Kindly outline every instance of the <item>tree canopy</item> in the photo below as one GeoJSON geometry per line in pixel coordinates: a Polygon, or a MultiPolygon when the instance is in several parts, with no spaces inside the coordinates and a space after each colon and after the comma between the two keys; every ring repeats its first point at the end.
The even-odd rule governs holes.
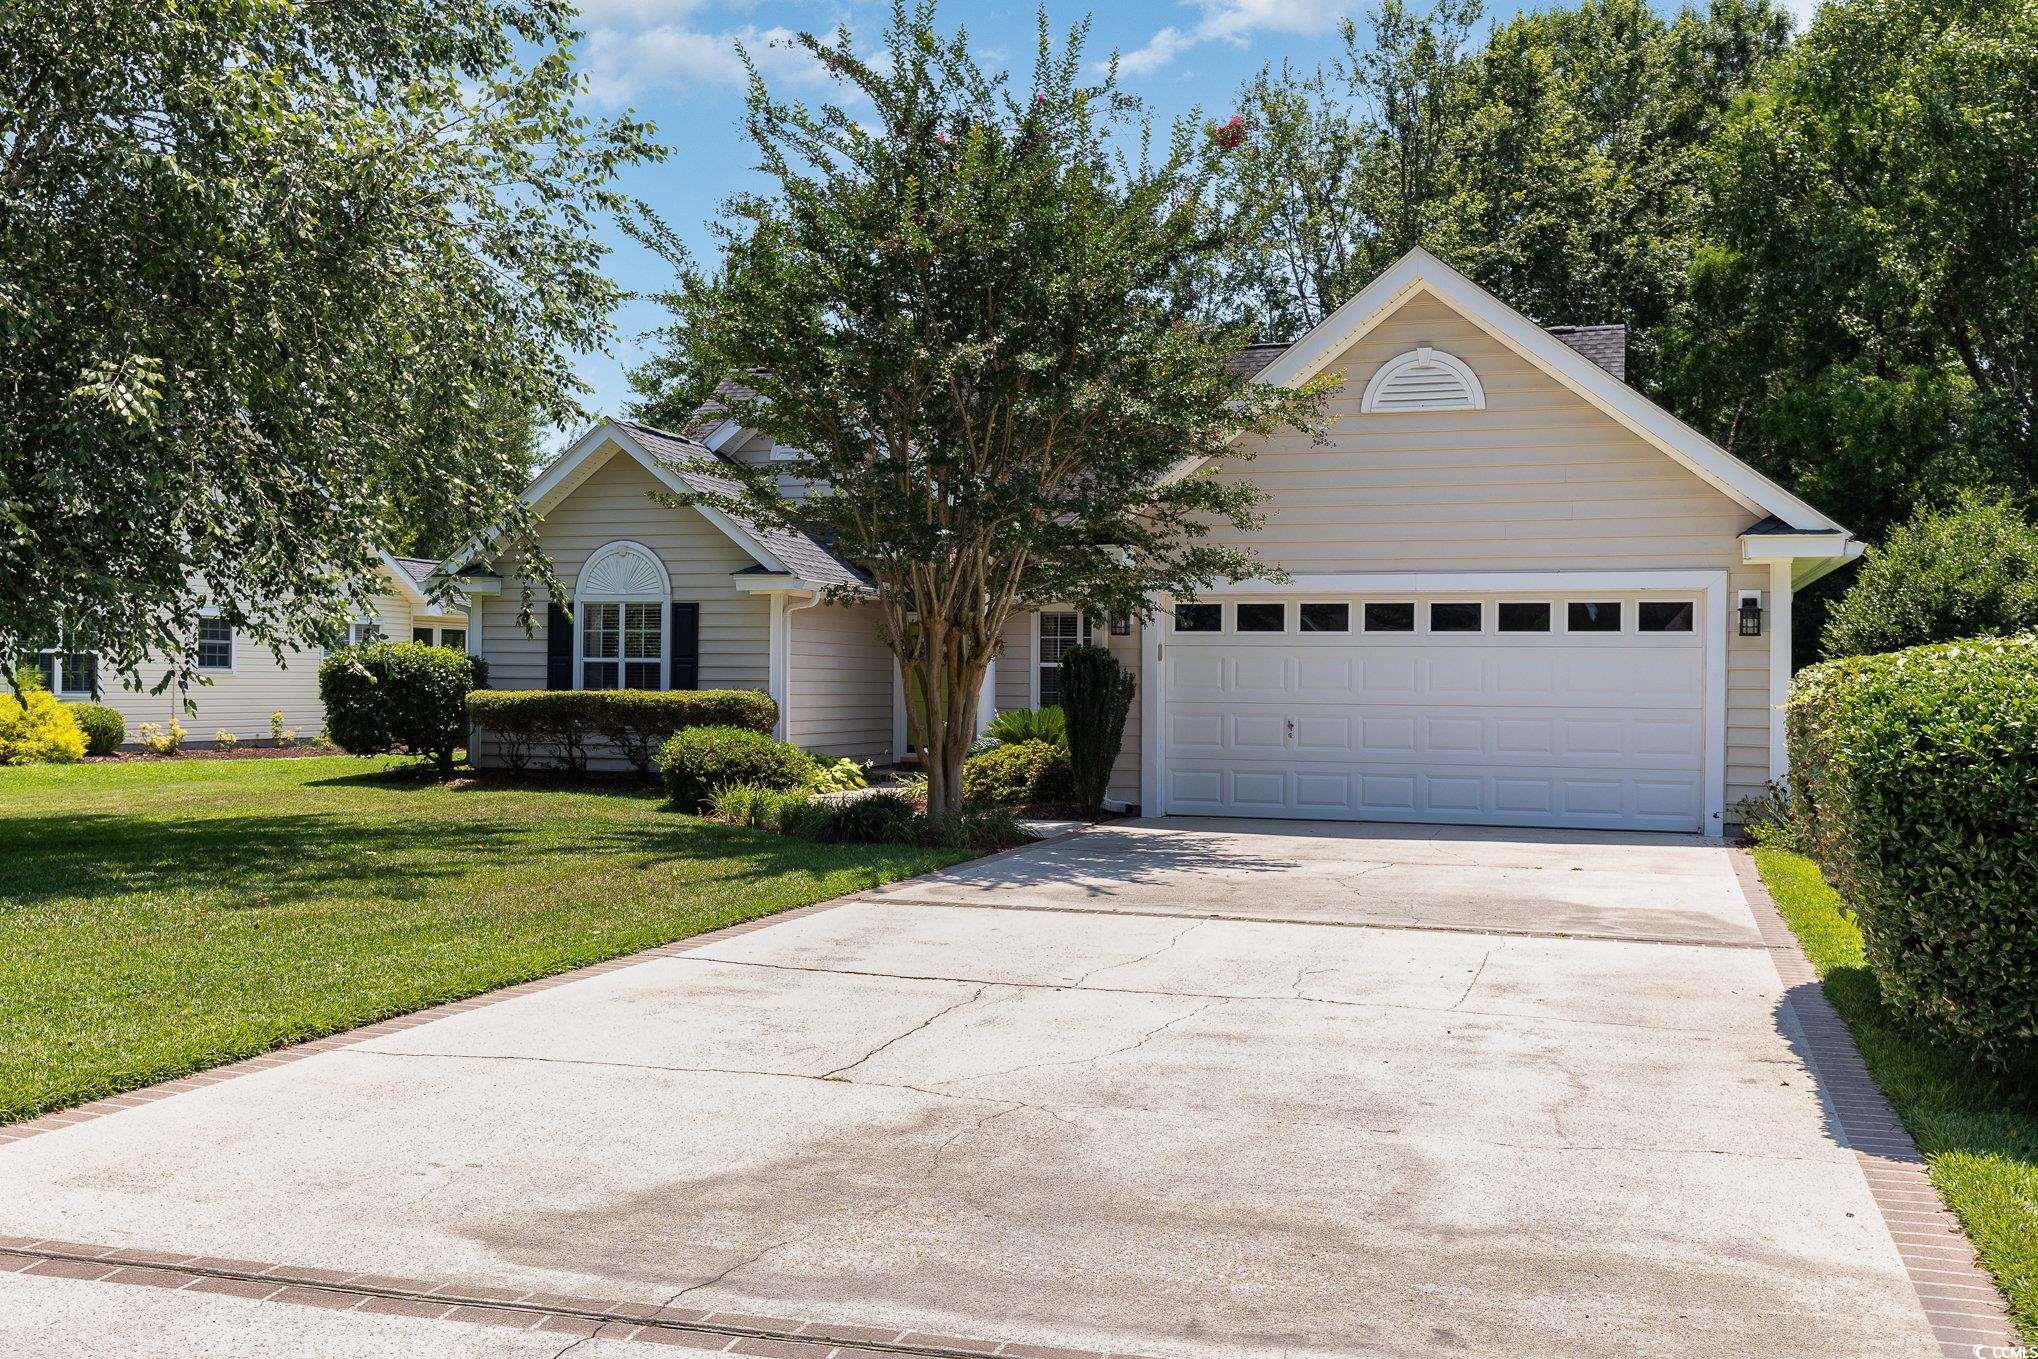
{"type": "Polygon", "coordinates": [[[533,428],[579,415],[574,354],[604,345],[619,289],[603,275],[593,222],[626,206],[612,184],[618,168],[657,152],[634,118],[595,123],[574,111],[570,9],[556,0],[362,0],[342,6],[295,0],[188,0],[177,5],[81,0],[0,7],[0,521],[0,657],[56,643],[97,650],[108,673],[129,675],[151,653],[188,678],[199,606],[213,604],[251,639],[277,647],[315,643],[374,590],[379,546],[436,551],[489,526],[517,536],[533,428]]]}
{"type": "Polygon", "coordinates": [[[738,196],[725,208],[719,268],[698,269],[652,221],[646,234],[672,253],[680,273],[660,356],[637,375],[643,417],[677,426],[727,379],[719,400],[793,459],[747,475],[723,506],[757,520],[814,526],[872,576],[887,640],[902,663],[909,703],[927,748],[934,810],[956,806],[981,683],[1012,611],[1058,600],[1101,612],[1145,610],[1154,591],[1188,592],[1267,568],[1209,536],[1212,524],[1252,525],[1252,493],[1205,477],[1168,478],[1182,459],[1227,452],[1238,433],[1313,419],[1321,394],[1252,383],[1228,364],[1248,330],[1198,322],[1186,302],[1221,246],[1220,224],[1207,207],[1212,169],[1192,128],[1137,156],[1113,150],[1136,110],[1110,79],[1084,83],[1084,25],[1057,42],[1043,20],[1030,87],[1017,93],[971,58],[965,35],[937,32],[932,2],[894,6],[880,61],[859,57],[847,34],[798,40],[871,114],[782,102],[753,71],[747,123],[772,191],[738,196]],[[820,488],[802,503],[786,496],[779,473],[820,488]]]}

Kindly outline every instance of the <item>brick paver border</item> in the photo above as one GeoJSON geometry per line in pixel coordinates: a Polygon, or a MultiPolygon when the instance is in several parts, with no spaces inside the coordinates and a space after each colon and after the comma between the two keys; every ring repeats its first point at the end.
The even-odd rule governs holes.
{"type": "Polygon", "coordinates": [[[1981,1266],[1957,1218],[1945,1208],[1929,1177],[1927,1163],[1870,1074],[1846,1026],[1826,996],[1816,972],[1777,907],[1748,850],[1736,847],[1731,853],[1736,874],[1786,991],[1783,1002],[1803,1035],[1808,1065],[1865,1179],[1946,1359],[1987,1359],[1993,1349],[2022,1353],[2000,1292],[1981,1266]]]}
{"type": "Polygon", "coordinates": [[[921,1359],[1135,1359],[1133,1355],[1008,1341],[986,1341],[909,1330],[793,1320],[641,1302],[497,1289],[389,1276],[54,1240],[0,1237],[0,1273],[125,1284],[342,1311],[484,1324],[560,1335],[619,1339],[770,1359],[878,1359],[882,1356],[917,1356],[921,1359]]]}

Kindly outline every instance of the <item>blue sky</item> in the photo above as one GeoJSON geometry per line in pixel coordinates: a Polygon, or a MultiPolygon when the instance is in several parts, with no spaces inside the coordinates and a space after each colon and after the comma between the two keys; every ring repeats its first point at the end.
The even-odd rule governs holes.
{"type": "MultiPolygon", "coordinates": [[[[748,47],[776,91],[820,101],[834,88],[785,41],[793,31],[829,31],[842,24],[864,40],[880,31],[889,14],[882,0],[581,0],[587,40],[582,49],[590,112],[605,113],[629,107],[653,121],[672,155],[664,163],[632,171],[624,186],[651,204],[697,253],[711,250],[705,226],[726,196],[752,182],[753,153],[740,128],[744,84],[736,45],[748,47]]],[[[1059,30],[1089,14],[1094,16],[1090,53],[1100,61],[1114,48],[1122,54],[1122,80],[1162,122],[1199,106],[1211,115],[1228,116],[1232,92],[1260,66],[1287,60],[1306,70],[1338,53],[1338,26],[1347,13],[1363,19],[1369,5],[1351,0],[1051,0],[1047,14],[1059,30]]],[[[947,0],[940,13],[943,28],[967,27],[981,60],[1029,71],[1034,41],[1034,3],[947,0]]],[[[619,413],[629,394],[624,373],[645,354],[638,336],[661,318],[659,309],[642,300],[626,305],[619,318],[623,336],[613,355],[585,355],[579,370],[593,390],[587,404],[605,414],[619,413]]],[[[611,229],[610,272],[626,287],[641,293],[662,287],[670,277],[663,264],[611,229]]],[[[1489,0],[1488,20],[1506,18],[1525,6],[1512,0],[1489,0]]],[[[1803,20],[1812,0],[1784,0],[1803,20]]]]}

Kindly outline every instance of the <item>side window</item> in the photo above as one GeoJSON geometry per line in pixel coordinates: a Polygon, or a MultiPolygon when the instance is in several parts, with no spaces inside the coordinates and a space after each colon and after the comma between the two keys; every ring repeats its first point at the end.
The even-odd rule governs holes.
{"type": "Polygon", "coordinates": [[[428,626],[414,626],[412,630],[412,642],[429,646],[433,644],[433,630],[428,626]]]}
{"type": "Polygon", "coordinates": [[[1070,647],[1092,641],[1092,629],[1088,620],[1073,611],[1041,612],[1038,617],[1039,637],[1039,704],[1043,707],[1059,705],[1059,670],[1061,654],[1070,647]]]}
{"type": "Polygon", "coordinates": [[[199,620],[197,654],[198,669],[231,670],[234,664],[234,629],[224,618],[203,617],[199,620]]]}

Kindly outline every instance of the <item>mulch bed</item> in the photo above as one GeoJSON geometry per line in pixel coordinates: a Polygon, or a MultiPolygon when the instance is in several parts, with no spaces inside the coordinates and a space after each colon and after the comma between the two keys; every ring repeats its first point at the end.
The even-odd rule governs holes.
{"type": "Polygon", "coordinates": [[[223,760],[301,758],[336,755],[344,753],[332,748],[306,744],[290,747],[244,745],[225,750],[208,747],[188,747],[172,755],[156,755],[141,751],[120,751],[104,756],[87,756],[85,763],[110,763],[172,760],[223,760]]]}

